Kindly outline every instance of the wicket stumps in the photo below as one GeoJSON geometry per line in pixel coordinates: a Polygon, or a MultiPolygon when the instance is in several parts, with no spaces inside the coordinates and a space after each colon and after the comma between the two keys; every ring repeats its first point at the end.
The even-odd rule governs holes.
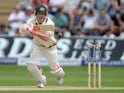
{"type": "Polygon", "coordinates": [[[89,87],[95,87],[93,88],[97,87],[100,88],[101,86],[101,45],[95,44],[89,44],[88,47],[88,87],[91,88],[89,87]],[[98,69],[98,73],[97,71],[98,69]],[[92,86],[91,85],[92,83],[92,86]]]}

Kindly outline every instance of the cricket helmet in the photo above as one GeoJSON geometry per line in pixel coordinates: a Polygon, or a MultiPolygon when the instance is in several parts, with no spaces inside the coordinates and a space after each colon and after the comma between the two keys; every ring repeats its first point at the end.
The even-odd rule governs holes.
{"type": "Polygon", "coordinates": [[[38,13],[46,15],[48,10],[46,6],[42,4],[41,4],[37,6],[36,6],[35,10],[36,12],[36,16],[37,14],[38,13]]]}

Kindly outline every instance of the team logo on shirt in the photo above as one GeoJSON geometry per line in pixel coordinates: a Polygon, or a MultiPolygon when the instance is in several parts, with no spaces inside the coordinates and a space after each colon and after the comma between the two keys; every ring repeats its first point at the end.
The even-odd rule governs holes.
{"type": "Polygon", "coordinates": [[[39,31],[40,30],[40,26],[34,26],[33,29],[35,31],[39,31]]]}

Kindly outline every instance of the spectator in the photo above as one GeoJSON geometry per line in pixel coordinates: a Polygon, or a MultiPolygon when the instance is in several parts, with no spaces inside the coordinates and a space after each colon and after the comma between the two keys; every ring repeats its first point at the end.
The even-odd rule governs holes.
{"type": "Polygon", "coordinates": [[[83,33],[85,33],[85,35],[95,35],[95,30],[96,32],[95,28],[95,24],[97,16],[96,11],[95,13],[94,9],[89,9],[87,14],[83,16],[82,20],[83,24],[83,33]]]}
{"type": "Polygon", "coordinates": [[[93,5],[92,0],[81,0],[79,4],[79,7],[82,8],[88,9],[93,8],[93,5]]]}
{"type": "Polygon", "coordinates": [[[25,16],[23,20],[24,23],[26,23],[26,21],[30,18],[34,16],[34,11],[32,10],[34,10],[32,6],[30,5],[28,6],[27,7],[26,5],[25,16]]]}
{"type": "Polygon", "coordinates": [[[110,0],[110,5],[108,7],[107,12],[113,21],[113,18],[116,14],[116,10],[118,10],[120,8],[118,2],[118,0],[110,0]]]}
{"type": "Polygon", "coordinates": [[[111,38],[112,39],[116,37],[111,30],[112,29],[107,28],[109,29],[106,29],[104,32],[106,33],[102,36],[105,38],[111,38]]]}
{"type": "Polygon", "coordinates": [[[61,32],[63,37],[71,37],[72,35],[71,31],[69,31],[68,27],[62,27],[61,30],[58,31],[61,32]]]}
{"type": "Polygon", "coordinates": [[[113,15],[113,23],[114,33],[117,37],[118,36],[120,35],[120,32],[123,27],[122,16],[120,10],[121,9],[117,10],[116,9],[116,13],[114,17],[113,15]]]}
{"type": "Polygon", "coordinates": [[[111,0],[111,1],[110,5],[108,9],[108,13],[110,16],[113,22],[113,26],[112,27],[114,31],[114,34],[117,36],[119,36],[121,31],[123,28],[123,20],[124,22],[123,13],[124,13],[123,10],[123,4],[121,3],[122,1],[121,2],[118,0],[111,0]]]}
{"type": "Polygon", "coordinates": [[[76,24],[74,23],[73,23],[75,15],[74,13],[73,15],[74,12],[78,10],[77,7],[80,1],[81,0],[66,0],[66,5],[63,10],[65,14],[67,14],[69,18],[70,23],[69,21],[69,30],[73,30],[73,24],[76,24]]]}
{"type": "Polygon", "coordinates": [[[106,9],[107,8],[103,8],[103,10],[102,8],[98,16],[95,24],[96,24],[96,28],[98,32],[97,34],[100,36],[104,35],[106,33],[104,31],[107,29],[111,29],[111,25],[112,21],[109,15],[107,14],[106,9]]]}
{"type": "Polygon", "coordinates": [[[66,0],[66,5],[63,9],[63,11],[69,15],[69,16],[73,16],[72,13],[73,11],[77,6],[79,4],[80,0],[66,0]],[[68,10],[69,10],[69,11],[68,12],[68,10]]]}
{"type": "Polygon", "coordinates": [[[106,8],[110,5],[110,0],[93,0],[93,5],[97,12],[99,13],[101,9],[106,8]]]}
{"type": "Polygon", "coordinates": [[[32,5],[34,8],[40,4],[44,4],[48,6],[48,1],[50,0],[32,0],[32,5]]]}
{"type": "Polygon", "coordinates": [[[81,0],[78,5],[76,11],[78,11],[78,13],[80,13],[84,15],[88,15],[87,14],[90,9],[93,9],[92,4],[92,2],[89,2],[92,0],[81,0]]]}
{"type": "Polygon", "coordinates": [[[32,0],[19,0],[19,4],[22,10],[25,10],[26,6],[32,5],[32,0]]]}
{"type": "Polygon", "coordinates": [[[73,13],[74,18],[73,19],[73,28],[79,25],[81,26],[82,24],[81,23],[81,19],[83,15],[84,14],[80,11],[74,10],[73,13]]]}
{"type": "Polygon", "coordinates": [[[63,9],[66,5],[66,0],[49,0],[49,4],[50,12],[52,15],[55,15],[57,11],[57,9],[61,9],[59,8],[63,9]]]}
{"type": "Polygon", "coordinates": [[[9,31],[7,30],[6,25],[5,23],[1,22],[0,25],[0,36],[3,35],[7,35],[8,36],[9,35],[9,31]]]}
{"type": "Polygon", "coordinates": [[[57,9],[56,15],[52,17],[54,18],[52,19],[55,23],[57,29],[55,30],[58,30],[64,27],[67,27],[69,22],[68,17],[63,13],[61,8],[57,9]]]}
{"type": "Polygon", "coordinates": [[[82,24],[81,19],[85,14],[86,16],[88,12],[91,7],[92,7],[91,2],[90,2],[87,0],[81,0],[76,8],[76,9],[73,10],[73,26],[74,28],[79,25],[80,27],[82,24]]]}
{"type": "Polygon", "coordinates": [[[23,19],[25,16],[25,14],[21,9],[20,5],[16,5],[13,12],[9,15],[8,19],[10,27],[13,32],[12,31],[13,35],[17,32],[14,31],[18,31],[17,30],[20,25],[21,23],[22,25],[23,19]]]}
{"type": "Polygon", "coordinates": [[[83,32],[82,31],[82,27],[80,26],[76,26],[74,29],[75,35],[73,36],[80,37],[84,37],[85,36],[83,32]]]}

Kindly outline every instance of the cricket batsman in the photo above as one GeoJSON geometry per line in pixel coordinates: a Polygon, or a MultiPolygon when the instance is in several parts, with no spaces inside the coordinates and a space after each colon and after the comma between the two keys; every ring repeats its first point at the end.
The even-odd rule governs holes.
{"type": "Polygon", "coordinates": [[[48,17],[47,18],[48,11],[47,7],[45,5],[41,4],[36,7],[34,11],[35,16],[26,21],[28,22],[27,23],[20,26],[20,31],[21,33],[25,33],[33,37],[33,46],[32,50],[30,54],[30,58],[28,62],[27,60],[27,67],[29,71],[32,75],[35,80],[36,80],[38,84],[37,87],[42,88],[46,85],[46,77],[47,76],[43,75],[42,68],[40,66],[40,62],[42,57],[44,56],[47,60],[50,67],[50,73],[54,75],[56,78],[58,84],[61,85],[63,82],[63,78],[65,74],[65,73],[59,63],[58,64],[57,53],[56,40],[54,36],[55,26],[53,21],[48,17]]]}

